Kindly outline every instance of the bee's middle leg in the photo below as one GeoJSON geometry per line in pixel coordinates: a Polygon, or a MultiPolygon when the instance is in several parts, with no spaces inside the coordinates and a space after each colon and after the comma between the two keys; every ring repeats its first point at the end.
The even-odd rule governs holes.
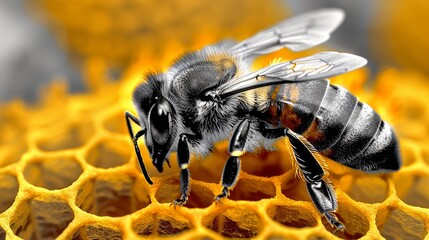
{"type": "Polygon", "coordinates": [[[237,181],[241,165],[239,157],[244,153],[245,144],[248,136],[249,128],[250,124],[249,119],[245,119],[240,122],[231,139],[229,147],[229,152],[230,156],[225,165],[223,170],[222,177],[221,181],[223,186],[222,191],[219,195],[215,197],[215,201],[220,201],[220,200],[229,196],[229,190],[233,188],[237,181]]]}

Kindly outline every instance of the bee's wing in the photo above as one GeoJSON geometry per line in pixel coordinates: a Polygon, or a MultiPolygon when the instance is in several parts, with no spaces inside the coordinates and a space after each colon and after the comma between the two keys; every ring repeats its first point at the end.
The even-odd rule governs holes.
{"type": "Polygon", "coordinates": [[[294,51],[299,51],[304,50],[322,43],[329,39],[331,34],[342,22],[344,18],[344,12],[339,9],[322,9],[310,12],[309,12],[286,20],[278,24],[267,30],[260,32],[253,36],[237,44],[231,48],[232,52],[246,57],[254,55],[261,55],[278,50],[283,47],[289,48],[294,51]]]}
{"type": "Polygon", "coordinates": [[[321,52],[311,56],[291,61],[281,63],[269,66],[255,72],[239,77],[220,86],[216,89],[216,93],[222,98],[225,98],[234,94],[253,89],[265,86],[296,82],[310,81],[334,76],[351,71],[366,65],[367,61],[365,58],[355,55],[347,53],[329,52],[321,52]]]}

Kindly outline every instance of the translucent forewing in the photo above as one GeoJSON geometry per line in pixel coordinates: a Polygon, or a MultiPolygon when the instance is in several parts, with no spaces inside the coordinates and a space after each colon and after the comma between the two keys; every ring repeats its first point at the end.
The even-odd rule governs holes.
{"type": "Polygon", "coordinates": [[[246,57],[254,55],[260,55],[276,51],[281,48],[285,47],[294,51],[301,51],[318,45],[326,41],[330,38],[330,34],[341,24],[344,19],[344,12],[339,9],[322,9],[303,14],[286,20],[241,42],[231,48],[231,52],[246,57]]]}
{"type": "Polygon", "coordinates": [[[368,62],[365,58],[351,54],[334,52],[322,52],[304,58],[272,65],[255,72],[240,77],[220,86],[215,90],[217,95],[221,98],[225,98],[234,94],[253,89],[265,86],[295,82],[308,81],[330,77],[354,70],[363,66],[368,62]]]}

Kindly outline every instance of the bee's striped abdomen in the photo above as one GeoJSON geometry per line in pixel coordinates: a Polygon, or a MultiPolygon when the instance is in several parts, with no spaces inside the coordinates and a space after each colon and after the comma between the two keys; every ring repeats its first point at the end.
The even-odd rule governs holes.
{"type": "Polygon", "coordinates": [[[397,170],[400,165],[400,159],[397,140],[392,128],[386,123],[382,121],[379,115],[367,104],[359,102],[356,97],[343,88],[331,85],[325,80],[272,86],[271,97],[276,99],[267,112],[267,116],[272,118],[270,122],[273,126],[278,126],[290,128],[295,132],[301,134],[319,151],[324,155],[344,165],[357,169],[367,171],[384,171],[397,170]]]}
{"type": "Polygon", "coordinates": [[[379,127],[382,121],[379,115],[370,107],[367,104],[359,102],[353,113],[351,118],[343,134],[337,143],[332,146],[327,152],[326,150],[326,155],[346,165],[351,165],[353,160],[367,148],[376,134],[379,130],[379,127]]]}

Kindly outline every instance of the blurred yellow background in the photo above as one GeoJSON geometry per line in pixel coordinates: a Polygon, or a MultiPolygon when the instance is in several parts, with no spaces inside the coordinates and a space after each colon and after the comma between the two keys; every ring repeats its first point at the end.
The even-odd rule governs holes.
{"type": "MultiPolygon", "coordinates": [[[[429,94],[427,25],[429,14],[429,3],[420,0],[400,1],[318,1],[218,1],[112,0],[106,1],[92,0],[47,0],[17,1],[9,0],[1,3],[0,16],[4,37],[0,41],[4,53],[0,59],[0,157],[0,238],[47,239],[141,238],[156,237],[198,239],[215,239],[223,237],[271,239],[331,239],[335,238],[390,239],[422,239],[428,237],[429,221],[429,149],[429,109],[426,98],[429,94]],[[124,124],[123,111],[134,111],[131,101],[131,92],[147,70],[165,70],[170,62],[182,53],[225,39],[240,40],[289,16],[321,7],[340,7],[346,10],[346,20],[326,45],[299,54],[283,50],[255,60],[254,68],[265,66],[275,57],[290,59],[325,49],[353,52],[369,59],[369,67],[331,79],[331,83],[341,85],[372,106],[396,131],[400,140],[404,168],[393,174],[370,175],[348,169],[328,160],[331,178],[338,194],[340,219],[346,224],[346,232],[337,233],[322,219],[310,202],[302,181],[296,179],[286,149],[245,156],[239,181],[229,200],[222,205],[211,204],[211,200],[220,189],[219,182],[222,166],[227,157],[225,143],[221,143],[209,158],[195,164],[191,168],[193,181],[190,202],[185,208],[175,210],[168,204],[177,197],[179,185],[176,164],[161,175],[150,169],[155,181],[154,187],[148,186],[140,174],[124,124]]],[[[150,160],[145,148],[143,153],[146,160],[150,160]]]]}

